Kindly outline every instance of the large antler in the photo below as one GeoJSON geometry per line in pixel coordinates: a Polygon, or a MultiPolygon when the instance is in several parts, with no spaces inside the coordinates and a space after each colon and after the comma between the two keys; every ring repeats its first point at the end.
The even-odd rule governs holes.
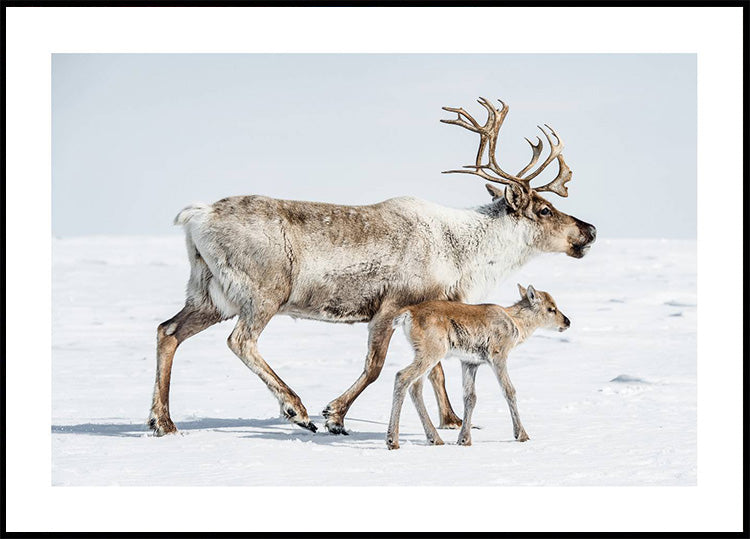
{"type": "Polygon", "coordinates": [[[567,197],[568,193],[566,184],[571,178],[572,172],[562,157],[563,141],[552,128],[545,124],[554,138],[554,142],[547,131],[539,126],[551,148],[548,157],[534,171],[528,172],[537,164],[542,152],[544,142],[537,136],[537,144],[532,143],[527,137],[526,141],[532,146],[532,157],[529,163],[516,175],[504,172],[497,163],[496,151],[498,134],[509,108],[503,101],[498,100],[503,108],[497,109],[485,98],[481,97],[478,101],[489,113],[485,125],[481,125],[462,108],[442,107],[446,111],[456,113],[457,119],[440,119],[442,123],[457,125],[480,134],[480,143],[474,165],[467,165],[462,169],[445,171],[444,173],[461,173],[477,175],[493,182],[520,186],[525,193],[531,190],[553,192],[562,197],[567,197]],[[532,188],[530,182],[540,174],[554,160],[558,161],[559,170],[557,176],[550,182],[540,187],[532,188]],[[484,149],[488,148],[488,164],[482,164],[484,149]]]}

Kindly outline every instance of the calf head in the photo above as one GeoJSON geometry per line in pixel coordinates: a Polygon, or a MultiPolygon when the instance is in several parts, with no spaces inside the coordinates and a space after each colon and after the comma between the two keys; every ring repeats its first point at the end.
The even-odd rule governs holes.
{"type": "Polygon", "coordinates": [[[518,283],[518,288],[522,299],[528,302],[528,310],[534,315],[534,319],[537,323],[538,327],[541,327],[562,332],[569,328],[571,324],[570,320],[562,312],[558,310],[556,303],[549,293],[542,291],[538,291],[530,284],[527,289],[518,283]]]}

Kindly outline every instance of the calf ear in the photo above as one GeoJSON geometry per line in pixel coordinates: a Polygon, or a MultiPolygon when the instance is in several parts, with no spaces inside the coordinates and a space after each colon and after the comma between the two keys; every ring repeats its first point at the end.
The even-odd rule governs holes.
{"type": "Polygon", "coordinates": [[[527,289],[526,290],[526,296],[532,305],[536,304],[539,300],[539,297],[536,291],[532,285],[529,285],[527,289]]]}
{"type": "Polygon", "coordinates": [[[517,285],[520,295],[522,299],[526,297],[527,291],[520,283],[517,285]]]}

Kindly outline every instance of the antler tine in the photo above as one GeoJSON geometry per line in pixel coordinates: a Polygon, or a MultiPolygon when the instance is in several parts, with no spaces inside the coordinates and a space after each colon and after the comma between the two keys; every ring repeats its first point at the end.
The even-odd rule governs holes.
{"type": "Polygon", "coordinates": [[[532,148],[532,153],[533,153],[531,161],[519,172],[515,175],[520,178],[527,172],[534,167],[538,160],[541,154],[543,147],[543,143],[541,139],[537,136],[538,144],[534,144],[527,138],[524,139],[529,143],[532,148]]]}
{"type": "Polygon", "coordinates": [[[457,119],[441,119],[440,122],[449,124],[458,125],[475,132],[480,132],[482,126],[469,114],[462,108],[442,107],[443,110],[457,114],[457,119]],[[464,120],[461,116],[463,116],[471,122],[471,125],[464,120]]]}
{"type": "Polygon", "coordinates": [[[559,157],[564,147],[563,141],[549,125],[544,124],[551,132],[557,141],[558,142],[553,142],[548,132],[540,126],[537,126],[542,132],[550,145],[550,153],[543,163],[535,170],[523,179],[529,182],[541,173],[554,159],[559,157]]]}
{"type": "MultiPolygon", "coordinates": [[[[547,131],[540,126],[538,126],[551,146],[550,153],[539,168],[530,174],[524,179],[529,182],[543,171],[553,160],[557,159],[559,168],[558,173],[552,181],[542,186],[533,188],[538,192],[553,192],[562,197],[568,197],[568,190],[566,184],[572,177],[572,172],[565,162],[562,153],[564,147],[564,143],[562,139],[554,130],[550,125],[544,124],[556,140],[554,143],[547,131]]],[[[524,172],[518,175],[522,176],[524,172]]]]}
{"type": "Polygon", "coordinates": [[[502,107],[498,109],[486,98],[480,97],[477,102],[487,110],[488,115],[486,123],[482,126],[462,108],[442,107],[445,111],[457,113],[457,119],[441,120],[441,122],[460,126],[480,134],[480,142],[474,166],[468,165],[459,170],[448,170],[443,173],[475,174],[491,182],[520,186],[526,194],[533,190],[538,191],[549,191],[565,198],[568,194],[566,184],[572,177],[572,172],[563,159],[562,152],[564,145],[561,137],[549,125],[544,124],[549,131],[538,125],[550,145],[550,153],[541,165],[527,175],[538,163],[544,146],[541,138],[537,136],[537,144],[532,143],[528,138],[526,139],[532,148],[532,156],[530,161],[518,174],[514,176],[503,171],[498,164],[496,155],[498,134],[509,108],[502,100],[498,100],[502,107]],[[550,182],[538,188],[532,188],[530,184],[553,160],[557,160],[559,167],[557,176],[550,182]],[[488,145],[488,164],[482,164],[484,150],[488,145]]]}
{"type": "Polygon", "coordinates": [[[559,170],[557,176],[550,182],[542,186],[534,188],[535,191],[545,191],[552,192],[562,197],[568,197],[568,189],[565,184],[572,178],[572,171],[565,162],[563,156],[559,154],[558,158],[559,170]]]}
{"type": "Polygon", "coordinates": [[[517,182],[503,178],[498,178],[490,175],[484,170],[488,167],[485,165],[466,165],[461,169],[442,171],[443,174],[455,173],[464,174],[470,174],[477,175],[491,182],[504,184],[506,185],[510,185],[517,182]]]}
{"type": "MultiPolygon", "coordinates": [[[[478,101],[488,112],[488,119],[484,126],[487,132],[486,136],[489,143],[488,159],[490,164],[495,172],[502,176],[512,176],[501,170],[497,163],[497,157],[496,153],[499,131],[510,108],[501,100],[497,99],[501,104],[502,108],[498,110],[490,101],[483,97],[479,97],[478,101]]],[[[478,155],[477,166],[481,162],[478,155]]]]}
{"type": "Polygon", "coordinates": [[[525,175],[536,166],[540,158],[544,145],[541,138],[537,137],[536,145],[526,138],[532,149],[531,161],[515,176],[505,172],[498,164],[496,155],[498,134],[509,108],[502,100],[498,100],[502,108],[497,108],[486,98],[480,97],[477,102],[486,109],[488,116],[485,124],[481,125],[462,108],[442,107],[447,111],[457,113],[457,119],[443,120],[440,122],[458,125],[480,134],[480,142],[474,166],[469,165],[460,170],[448,170],[443,173],[457,173],[477,175],[489,181],[509,185],[514,184],[522,188],[527,193],[532,190],[553,192],[564,197],[568,196],[566,184],[571,178],[572,172],[563,159],[562,154],[564,144],[560,136],[549,125],[544,124],[549,131],[538,125],[550,145],[550,152],[545,161],[525,177],[525,175]],[[538,188],[532,188],[530,184],[553,160],[558,160],[559,168],[557,176],[550,182],[538,188]],[[488,145],[488,164],[482,164],[484,150],[488,145]]]}
{"type": "Polygon", "coordinates": [[[455,125],[465,128],[473,132],[479,133],[481,138],[476,158],[476,165],[479,166],[487,143],[487,140],[485,130],[487,123],[485,126],[481,126],[467,111],[460,107],[442,107],[443,110],[457,114],[457,119],[441,119],[440,121],[443,123],[455,125]],[[462,118],[462,116],[466,118],[468,122],[462,118]]]}
{"type": "Polygon", "coordinates": [[[476,100],[480,104],[487,110],[488,114],[488,118],[485,124],[485,128],[491,128],[494,124],[496,113],[499,112],[486,98],[482,97],[476,100]]]}
{"type": "Polygon", "coordinates": [[[476,101],[479,103],[487,110],[488,116],[484,125],[478,150],[475,161],[477,168],[481,165],[484,150],[489,141],[488,161],[492,164],[497,134],[493,129],[496,117],[496,109],[489,104],[485,98],[481,97],[476,101]]]}

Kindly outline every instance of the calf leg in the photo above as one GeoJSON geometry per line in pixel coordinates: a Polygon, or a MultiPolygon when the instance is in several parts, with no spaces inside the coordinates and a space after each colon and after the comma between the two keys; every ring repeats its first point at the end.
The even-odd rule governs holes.
{"type": "Polygon", "coordinates": [[[440,437],[429,417],[423,398],[422,392],[423,384],[423,378],[421,377],[412,383],[410,390],[410,395],[422,423],[428,442],[433,445],[444,445],[443,441],[440,437]]]}
{"type": "Polygon", "coordinates": [[[382,369],[391,337],[393,333],[392,320],[397,310],[391,309],[382,309],[371,322],[370,327],[368,345],[368,352],[364,370],[355,382],[341,395],[328,404],[322,413],[326,420],[325,425],[329,432],[336,434],[347,434],[344,425],[344,418],[354,400],[360,395],[362,391],[378,377],[382,369]]]}
{"type": "Polygon", "coordinates": [[[407,390],[409,386],[425,374],[431,364],[418,356],[413,363],[404,369],[398,372],[395,378],[392,409],[390,420],[386,437],[386,442],[388,449],[398,449],[399,445],[398,441],[399,431],[400,414],[407,390]]]}
{"type": "Polygon", "coordinates": [[[197,308],[191,305],[187,305],[175,316],[159,325],[157,331],[157,363],[156,376],[149,422],[149,427],[159,436],[178,431],[170,417],[169,408],[169,394],[172,364],[175,352],[181,342],[207,328],[221,321],[223,317],[215,310],[209,307],[197,308]]]}
{"type": "Polygon", "coordinates": [[[272,309],[266,310],[255,309],[251,316],[242,315],[228,339],[228,346],[243,362],[249,369],[259,376],[278,400],[281,408],[281,412],[289,421],[314,432],[318,429],[309,419],[306,409],[298,396],[271,368],[260,355],[257,345],[257,340],[268,322],[276,311],[272,309]]]}
{"type": "Polygon", "coordinates": [[[502,388],[504,395],[509,406],[513,425],[514,437],[520,442],[528,441],[529,437],[521,423],[520,416],[517,408],[516,399],[516,391],[510,380],[507,368],[507,361],[504,359],[494,365],[496,375],[502,388]]]}
{"type": "Polygon", "coordinates": [[[462,427],[459,433],[457,445],[471,446],[471,417],[476,403],[475,378],[478,365],[466,362],[462,362],[462,375],[464,408],[464,413],[462,427]]]}
{"type": "Polygon", "coordinates": [[[430,372],[429,379],[433,387],[439,410],[440,421],[439,428],[444,429],[456,429],[460,427],[462,423],[460,418],[456,415],[450,403],[445,386],[445,378],[443,369],[440,362],[430,372]]]}

